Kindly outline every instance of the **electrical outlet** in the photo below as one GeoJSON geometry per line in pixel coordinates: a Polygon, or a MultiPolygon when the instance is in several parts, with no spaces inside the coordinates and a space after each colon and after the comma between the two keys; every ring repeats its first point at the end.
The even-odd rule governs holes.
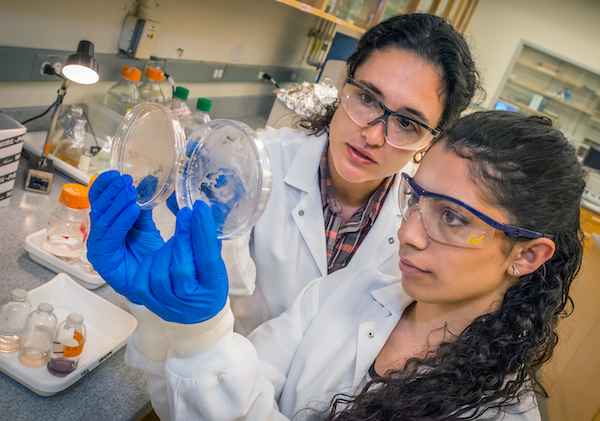
{"type": "Polygon", "coordinates": [[[47,62],[43,62],[40,69],[40,72],[42,75],[49,76],[50,74],[44,72],[45,66],[49,65],[53,68],[56,74],[61,74],[62,67],[62,63],[58,61],[53,63],[47,62]]]}
{"type": "Polygon", "coordinates": [[[32,70],[31,79],[33,81],[50,81],[52,76],[52,75],[45,74],[43,70],[46,65],[50,65],[53,67],[57,74],[61,74],[63,64],[67,61],[68,55],[53,54],[49,54],[37,53],[35,59],[32,70]]]}
{"type": "Polygon", "coordinates": [[[226,68],[215,68],[213,72],[213,78],[216,79],[221,79],[223,76],[225,69],[226,68]]]}

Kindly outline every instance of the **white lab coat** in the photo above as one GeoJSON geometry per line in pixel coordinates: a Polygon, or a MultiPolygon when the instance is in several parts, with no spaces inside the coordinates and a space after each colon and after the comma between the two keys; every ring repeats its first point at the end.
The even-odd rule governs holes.
{"type": "MultiPolygon", "coordinates": [[[[263,322],[279,315],[288,308],[301,290],[312,280],[327,275],[326,242],[321,195],[318,175],[321,156],[327,141],[327,134],[316,137],[288,128],[277,130],[271,129],[258,133],[265,145],[270,157],[273,182],[270,199],[264,212],[251,232],[239,239],[224,242],[222,255],[227,267],[230,284],[230,296],[236,321],[235,330],[246,335],[263,322]]],[[[398,203],[398,186],[401,177],[397,177],[372,228],[348,264],[349,268],[369,267],[394,276],[400,276],[397,251],[397,232],[402,220],[398,203]]],[[[400,171],[413,175],[417,169],[411,162],[400,171]]]]}
{"type": "MultiPolygon", "coordinates": [[[[351,269],[345,268],[312,283],[301,293],[286,312],[256,329],[248,338],[233,332],[233,316],[228,305],[214,318],[204,323],[187,325],[165,322],[141,306],[130,304],[132,312],[138,320],[138,326],[130,339],[126,354],[127,363],[146,372],[154,408],[162,420],[288,420],[302,408],[325,409],[334,394],[340,392],[353,393],[365,385],[367,371],[384,345],[405,309],[413,300],[404,293],[399,279],[368,268],[351,269]]],[[[530,393],[500,419],[506,421],[539,421],[540,417],[534,395],[530,393]]],[[[315,415],[311,412],[302,412],[300,418],[304,415],[315,415]]]]}

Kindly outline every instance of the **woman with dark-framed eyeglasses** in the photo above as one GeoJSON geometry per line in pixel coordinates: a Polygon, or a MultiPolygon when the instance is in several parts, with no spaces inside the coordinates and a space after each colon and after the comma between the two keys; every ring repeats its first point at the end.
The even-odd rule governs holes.
{"type": "MultiPolygon", "coordinates": [[[[399,275],[395,233],[402,221],[396,202],[401,171],[413,175],[416,168],[411,162],[437,135],[464,111],[479,88],[479,76],[464,38],[449,24],[439,17],[425,14],[414,14],[393,17],[373,27],[360,39],[356,52],[348,59],[347,78],[340,90],[337,103],[329,107],[324,115],[315,115],[301,122],[303,129],[269,130],[258,132],[267,148],[273,171],[271,196],[263,214],[251,231],[236,240],[223,241],[222,252],[230,279],[229,291],[236,318],[236,330],[246,335],[263,322],[282,313],[310,281],[345,267],[369,266],[393,275],[399,275]]],[[[147,211],[136,210],[135,197],[129,177],[107,172],[99,176],[90,192],[90,201],[100,203],[93,210],[88,256],[95,268],[113,288],[134,302],[138,302],[133,292],[126,289],[127,281],[143,259],[164,244],[147,211]],[[128,218],[115,219],[129,204],[128,218]]]]}
{"type": "Polygon", "coordinates": [[[301,419],[317,420],[430,421],[477,420],[540,421],[535,393],[546,394],[537,377],[539,369],[551,356],[557,342],[556,321],[571,310],[569,287],[580,269],[584,240],[579,224],[580,201],[585,186],[584,175],[574,150],[549,119],[496,110],[465,115],[433,142],[414,177],[402,175],[399,205],[404,222],[397,232],[400,279],[368,267],[345,268],[309,284],[285,313],[261,325],[247,337],[233,332],[233,315],[227,301],[227,278],[209,208],[201,202],[179,213],[176,235],[150,259],[144,260],[130,286],[143,305],[131,307],[139,322],[127,348],[126,361],[147,373],[150,387],[166,390],[160,401],[168,419],[232,420],[301,419]],[[163,358],[156,354],[166,336],[170,344],[163,358]],[[188,308],[188,322],[180,322],[180,308],[188,308]],[[170,286],[179,283],[181,290],[174,294],[170,286]]]}

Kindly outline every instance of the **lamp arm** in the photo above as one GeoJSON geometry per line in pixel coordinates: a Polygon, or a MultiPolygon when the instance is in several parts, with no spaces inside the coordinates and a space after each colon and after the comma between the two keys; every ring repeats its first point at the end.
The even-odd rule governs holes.
{"type": "Polygon", "coordinates": [[[65,78],[63,83],[57,92],[58,93],[56,101],[54,107],[50,125],[42,153],[42,164],[44,164],[49,154],[51,144],[54,134],[62,103],[64,98],[66,94],[67,89],[71,82],[69,79],[65,78]]]}

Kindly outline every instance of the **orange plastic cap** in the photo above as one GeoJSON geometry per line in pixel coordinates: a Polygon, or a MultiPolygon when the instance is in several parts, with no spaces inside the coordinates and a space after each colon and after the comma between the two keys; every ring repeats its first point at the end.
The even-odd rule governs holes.
{"type": "Polygon", "coordinates": [[[164,78],[164,70],[163,72],[160,68],[152,67],[148,67],[146,71],[146,77],[151,80],[159,82],[162,82],[164,78]]]}
{"type": "Polygon", "coordinates": [[[89,208],[88,189],[87,187],[80,184],[73,183],[69,183],[64,185],[59,199],[60,203],[70,208],[79,210],[89,208]]]}
{"type": "Polygon", "coordinates": [[[141,78],[142,72],[138,69],[132,66],[124,66],[121,74],[123,77],[133,81],[139,82],[141,78]]]}
{"type": "Polygon", "coordinates": [[[88,184],[87,188],[89,189],[97,178],[98,178],[98,175],[93,175],[92,177],[91,175],[90,182],[88,184]]]}

